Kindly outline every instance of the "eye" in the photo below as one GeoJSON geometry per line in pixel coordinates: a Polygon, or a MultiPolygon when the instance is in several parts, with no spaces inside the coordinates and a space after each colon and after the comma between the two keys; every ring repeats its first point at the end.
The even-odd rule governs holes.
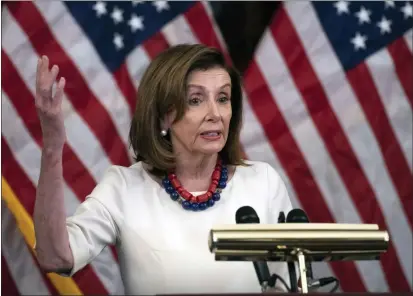
{"type": "Polygon", "coordinates": [[[201,103],[201,99],[197,97],[193,97],[188,100],[189,105],[195,106],[200,104],[201,103]]]}
{"type": "Polygon", "coordinates": [[[218,100],[220,103],[225,103],[229,101],[229,98],[225,96],[220,97],[218,100]]]}

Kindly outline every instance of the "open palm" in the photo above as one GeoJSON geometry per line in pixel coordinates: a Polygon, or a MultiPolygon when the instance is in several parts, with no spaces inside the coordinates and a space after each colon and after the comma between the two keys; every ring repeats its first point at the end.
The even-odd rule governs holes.
{"type": "Polygon", "coordinates": [[[53,95],[53,88],[56,82],[56,79],[59,72],[59,67],[54,64],[49,71],[49,60],[47,56],[42,56],[38,61],[36,77],[36,89],[35,104],[40,121],[43,135],[43,144],[44,148],[53,149],[62,149],[66,138],[64,123],[64,119],[62,111],[62,101],[65,83],[65,80],[62,76],[57,83],[56,89],[53,95]]]}

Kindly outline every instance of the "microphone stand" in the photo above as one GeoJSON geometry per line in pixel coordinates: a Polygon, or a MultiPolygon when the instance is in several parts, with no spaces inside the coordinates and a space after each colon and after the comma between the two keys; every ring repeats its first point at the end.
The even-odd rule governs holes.
{"type": "MultiPolygon", "coordinates": [[[[307,271],[304,253],[301,249],[298,248],[294,250],[293,255],[297,256],[298,262],[299,271],[301,282],[301,286],[300,293],[308,293],[307,271]]],[[[258,264],[254,264],[255,269],[261,285],[262,293],[274,287],[277,277],[274,273],[271,277],[266,271],[263,276],[263,272],[260,272],[260,268],[258,264]],[[264,276],[266,278],[260,278],[264,276]]],[[[295,262],[287,262],[289,272],[290,280],[290,292],[299,292],[296,271],[295,266],[295,262]]],[[[281,211],[278,218],[278,223],[286,223],[285,213],[281,211]]]]}
{"type": "Polygon", "coordinates": [[[304,253],[299,249],[297,249],[297,253],[299,270],[301,282],[301,289],[302,293],[308,293],[308,292],[307,273],[306,268],[304,253]]]}
{"type": "Polygon", "coordinates": [[[290,279],[290,284],[291,292],[298,292],[297,278],[296,273],[295,266],[294,262],[288,262],[288,267],[290,279]]]}
{"type": "MultiPolygon", "coordinates": [[[[295,263],[293,262],[287,262],[288,269],[289,273],[290,281],[290,286],[291,292],[298,292],[297,278],[296,274],[295,263]]],[[[285,215],[283,211],[281,211],[278,218],[278,223],[286,223],[286,219],[285,215]]]]}

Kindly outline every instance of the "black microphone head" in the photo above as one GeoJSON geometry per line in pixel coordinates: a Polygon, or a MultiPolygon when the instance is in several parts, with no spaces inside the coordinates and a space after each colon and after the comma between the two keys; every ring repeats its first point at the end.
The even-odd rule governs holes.
{"type": "Polygon", "coordinates": [[[282,210],[279,214],[277,222],[280,223],[285,223],[286,221],[286,219],[285,214],[282,210]]]}
{"type": "Polygon", "coordinates": [[[244,206],[240,208],[239,208],[236,213],[236,223],[239,224],[245,224],[249,223],[254,224],[259,224],[260,222],[260,220],[256,212],[252,207],[248,206],[244,206]]]}
{"type": "Polygon", "coordinates": [[[292,209],[287,215],[286,222],[289,223],[309,223],[309,220],[305,212],[301,209],[292,209]]]}

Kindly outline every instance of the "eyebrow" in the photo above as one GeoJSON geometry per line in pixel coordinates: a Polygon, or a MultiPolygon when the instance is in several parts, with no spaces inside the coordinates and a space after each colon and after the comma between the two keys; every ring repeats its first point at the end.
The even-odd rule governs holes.
{"type": "MultiPolygon", "coordinates": [[[[193,84],[188,84],[188,88],[193,87],[198,88],[205,89],[205,87],[201,85],[193,84]]],[[[229,83],[227,83],[223,85],[219,88],[222,89],[226,87],[231,87],[231,84],[229,83]]]]}

